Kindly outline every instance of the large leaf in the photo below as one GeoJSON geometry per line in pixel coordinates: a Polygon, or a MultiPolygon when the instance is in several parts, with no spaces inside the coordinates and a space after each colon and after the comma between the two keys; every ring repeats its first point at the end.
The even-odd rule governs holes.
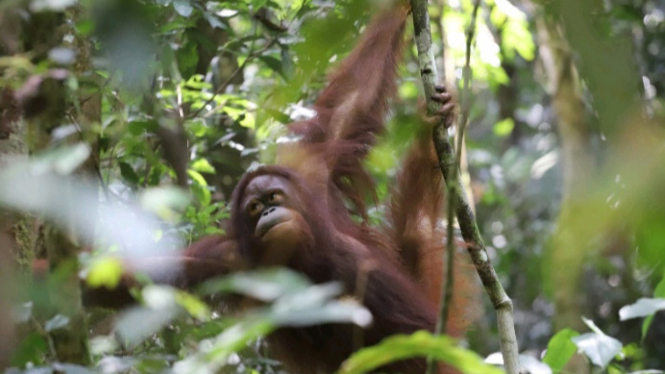
{"type": "Polygon", "coordinates": [[[168,308],[154,309],[143,307],[133,307],[123,312],[119,318],[116,327],[117,334],[123,342],[125,346],[132,348],[160,330],[174,319],[178,314],[177,308],[168,308]]]}
{"type": "Polygon", "coordinates": [[[204,286],[203,290],[207,292],[232,291],[245,293],[262,300],[275,300],[272,305],[247,314],[237,323],[214,338],[201,341],[199,344],[198,353],[176,363],[173,370],[177,373],[215,373],[224,365],[231,354],[243,348],[250,342],[270,333],[279,326],[304,326],[328,323],[353,323],[364,326],[371,322],[371,315],[366,309],[357,303],[335,299],[342,289],[336,284],[315,285],[307,287],[308,281],[300,275],[287,270],[272,270],[268,271],[234,275],[204,286]]]}
{"type": "Polygon", "coordinates": [[[416,357],[430,356],[439,361],[449,364],[464,373],[484,373],[488,374],[503,373],[502,370],[484,363],[482,358],[473,352],[459,347],[452,338],[445,336],[433,336],[430,332],[421,331],[410,335],[396,335],[388,338],[377,345],[360,350],[343,363],[340,374],[358,374],[368,372],[395,361],[416,357]]]}
{"type": "Polygon", "coordinates": [[[200,291],[204,294],[211,294],[223,292],[235,292],[244,294],[263,301],[272,301],[282,296],[305,290],[310,283],[303,275],[282,268],[252,272],[234,274],[220,279],[208,281],[201,286],[200,291]]]}

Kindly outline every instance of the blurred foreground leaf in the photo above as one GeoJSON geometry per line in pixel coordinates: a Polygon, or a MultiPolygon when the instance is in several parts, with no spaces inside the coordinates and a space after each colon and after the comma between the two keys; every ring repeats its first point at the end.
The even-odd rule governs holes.
{"type": "Polygon", "coordinates": [[[372,371],[377,368],[395,361],[416,357],[422,357],[430,355],[435,359],[448,364],[465,373],[484,373],[488,374],[503,373],[501,369],[494,367],[483,362],[482,358],[473,352],[459,347],[452,338],[445,336],[434,337],[430,332],[421,331],[410,335],[397,335],[388,338],[378,345],[360,350],[348,359],[342,366],[340,373],[345,374],[358,374],[372,371]]]}
{"type": "Polygon", "coordinates": [[[154,309],[143,307],[133,307],[123,312],[118,319],[116,330],[118,335],[126,347],[135,347],[153,334],[157,332],[172,321],[178,314],[178,310],[173,308],[154,309]]]}
{"type": "Polygon", "coordinates": [[[307,288],[310,284],[308,280],[302,275],[286,269],[273,269],[248,273],[239,273],[218,279],[209,281],[203,284],[200,289],[201,293],[206,295],[223,292],[238,292],[252,297],[262,301],[271,301],[285,295],[301,291],[307,288]]]}
{"type": "Polygon", "coordinates": [[[242,293],[262,301],[275,301],[270,305],[244,315],[240,321],[213,338],[199,342],[197,353],[175,364],[174,369],[175,373],[215,373],[225,365],[230,355],[242,349],[250,342],[269,334],[277,328],[283,326],[305,326],[328,323],[352,323],[362,326],[368,325],[371,321],[371,314],[362,306],[352,301],[334,299],[343,291],[337,283],[312,285],[301,275],[286,269],[269,270],[231,275],[215,281],[206,283],[202,288],[205,293],[228,292],[242,293]]]}

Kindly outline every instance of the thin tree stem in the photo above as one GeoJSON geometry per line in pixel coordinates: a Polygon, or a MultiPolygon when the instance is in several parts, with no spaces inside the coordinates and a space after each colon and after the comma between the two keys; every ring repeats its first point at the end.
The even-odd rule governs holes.
{"type": "MultiPolygon", "coordinates": [[[[505,292],[490,261],[473,213],[468,202],[464,187],[459,181],[459,164],[466,125],[468,121],[470,109],[470,53],[475,31],[475,23],[481,0],[475,0],[471,21],[467,29],[466,56],[462,97],[462,113],[460,118],[457,147],[456,152],[449,140],[444,118],[434,127],[433,136],[441,171],[448,187],[448,237],[448,256],[446,278],[446,285],[443,289],[441,312],[435,333],[443,332],[452,293],[452,263],[451,238],[452,212],[454,211],[469,253],[483,284],[497,313],[500,343],[506,371],[509,374],[516,374],[520,372],[517,342],[514,327],[512,302],[505,292]]],[[[421,75],[428,103],[427,108],[429,115],[434,115],[440,105],[430,98],[435,92],[435,84],[438,80],[431,45],[431,35],[426,0],[411,0],[413,12],[415,34],[421,75]]],[[[430,361],[426,372],[431,373],[435,365],[430,361]]]]}

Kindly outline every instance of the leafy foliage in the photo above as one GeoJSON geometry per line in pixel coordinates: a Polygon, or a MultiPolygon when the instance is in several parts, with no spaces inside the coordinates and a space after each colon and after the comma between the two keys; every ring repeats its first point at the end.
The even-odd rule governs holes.
{"type": "MultiPolygon", "coordinates": [[[[208,234],[222,233],[234,184],[245,171],[274,160],[276,143],[285,141],[286,124],[314,115],[308,108],[325,82],[325,73],[349,52],[374,7],[374,2],[257,0],[235,1],[165,0],[34,0],[0,2],[0,158],[4,164],[7,107],[2,89],[12,89],[23,111],[25,145],[31,154],[30,162],[11,161],[0,173],[0,199],[7,208],[40,213],[74,231],[91,250],[80,254],[81,275],[89,285],[112,288],[121,281],[122,267],[117,255],[164,253],[208,234]],[[89,178],[70,178],[84,168],[89,178]],[[97,116],[90,114],[91,103],[98,103],[97,116]],[[95,205],[99,219],[87,215],[95,205]]],[[[629,131],[607,125],[606,109],[626,107],[624,101],[601,106],[603,95],[620,97],[632,88],[610,86],[607,93],[597,91],[585,71],[585,50],[575,50],[566,61],[557,60],[555,51],[573,49],[563,41],[553,46],[542,27],[547,21],[564,19],[548,1],[484,0],[471,53],[472,99],[464,175],[492,261],[515,306],[518,337],[523,363],[533,372],[546,372],[537,353],[547,349],[542,361],[554,372],[566,371],[576,353],[605,370],[625,372],[665,367],[662,331],[665,297],[663,270],[665,227],[662,160],[662,101],[665,90],[665,7],[656,1],[606,1],[604,9],[581,23],[595,27],[594,35],[564,34],[570,40],[592,38],[591,46],[602,52],[629,34],[636,56],[612,56],[611,65],[619,75],[623,59],[637,61],[640,106],[632,111],[649,115],[612,119],[625,122],[629,131]],[[567,190],[570,175],[584,174],[579,155],[568,151],[580,138],[570,137],[558,103],[584,117],[585,149],[599,171],[567,190]],[[567,222],[576,247],[558,269],[549,268],[557,260],[552,233],[567,222]],[[561,285],[551,280],[555,271],[570,272],[579,286],[563,309],[555,302],[561,285]],[[561,80],[553,79],[548,63],[574,78],[576,94],[560,99],[561,80]],[[559,219],[561,206],[574,201],[568,221],[559,219]],[[580,322],[583,313],[596,323],[589,326],[580,322]]],[[[280,326],[348,321],[363,325],[369,321],[365,310],[351,301],[336,299],[336,285],[313,286],[296,274],[278,271],[221,278],[190,293],[141,281],[133,292],[142,305],[122,312],[114,323],[115,335],[102,322],[105,312],[85,310],[95,330],[91,337],[92,365],[58,363],[50,334],[71,327],[73,317],[53,312],[47,295],[59,286],[37,281],[15,309],[25,334],[17,341],[11,365],[24,372],[184,372],[278,372],[281,366],[264,355],[262,337],[280,326]],[[248,294],[267,303],[240,317],[205,301],[233,292],[248,294]]],[[[413,137],[421,91],[419,67],[412,48],[408,48],[389,130],[366,162],[378,184],[380,202],[388,194],[405,148],[413,137]]],[[[450,338],[420,334],[393,337],[352,357],[341,370],[349,373],[364,372],[401,357],[427,354],[468,372],[495,372],[450,338]]],[[[471,0],[431,1],[435,48],[449,80],[461,77],[471,0]]],[[[499,350],[496,322],[488,311],[463,343],[485,357],[499,350]]],[[[383,205],[371,210],[372,220],[383,221],[383,205]]]]}

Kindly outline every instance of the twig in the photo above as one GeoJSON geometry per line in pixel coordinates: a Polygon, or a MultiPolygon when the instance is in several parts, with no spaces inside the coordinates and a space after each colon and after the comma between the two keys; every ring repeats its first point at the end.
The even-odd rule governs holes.
{"type": "MultiPolygon", "coordinates": [[[[512,302],[505,292],[494,269],[491,264],[473,213],[467,200],[466,193],[463,185],[459,183],[459,163],[465,127],[468,121],[470,106],[469,102],[470,62],[470,49],[475,30],[475,24],[480,0],[475,0],[471,22],[467,30],[466,57],[464,73],[464,83],[462,99],[462,115],[460,119],[457,153],[448,139],[444,118],[434,127],[433,138],[439,160],[439,166],[448,186],[450,211],[454,210],[469,253],[484,286],[497,313],[500,343],[505,367],[508,374],[516,374],[520,372],[517,343],[514,327],[512,302]]],[[[426,0],[411,0],[412,5],[415,31],[421,75],[428,104],[427,106],[428,114],[433,115],[440,105],[430,98],[435,92],[435,83],[438,79],[431,49],[431,36],[426,0]]],[[[447,311],[447,306],[442,305],[442,313],[437,325],[441,324],[442,331],[443,316],[447,311]]],[[[442,300],[444,304],[450,295],[443,294],[442,300]]],[[[449,268],[447,277],[453,275],[449,268]]],[[[445,288],[442,292],[451,292],[445,288]]],[[[449,226],[453,223],[449,218],[449,226]]],[[[433,368],[431,364],[427,372],[433,368]]]]}

